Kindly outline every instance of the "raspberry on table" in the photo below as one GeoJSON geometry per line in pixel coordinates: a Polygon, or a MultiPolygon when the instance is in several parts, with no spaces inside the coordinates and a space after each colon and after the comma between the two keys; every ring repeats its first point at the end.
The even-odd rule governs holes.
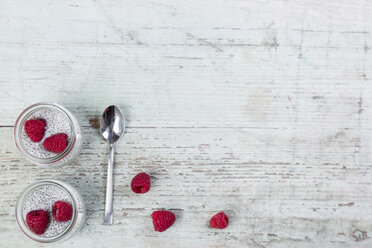
{"type": "Polygon", "coordinates": [[[47,122],[43,119],[33,119],[25,122],[25,131],[30,139],[34,142],[39,142],[43,139],[45,131],[46,123],[47,122]]]}
{"type": "Polygon", "coordinates": [[[58,201],[53,204],[52,211],[53,218],[57,221],[67,221],[71,220],[73,212],[73,210],[71,204],[67,202],[63,201],[58,201]]]}
{"type": "Polygon", "coordinates": [[[211,218],[209,223],[212,228],[223,229],[227,227],[229,222],[229,219],[227,215],[223,212],[219,212],[211,218]]]}
{"type": "Polygon", "coordinates": [[[154,211],[151,216],[153,220],[153,224],[154,228],[155,231],[162,232],[166,230],[171,226],[172,226],[176,219],[176,215],[171,212],[162,210],[164,211],[154,211]]]}
{"type": "Polygon", "coordinates": [[[131,187],[132,191],[136,193],[141,194],[148,192],[150,188],[151,184],[150,177],[148,174],[144,173],[139,173],[132,179],[131,183],[131,187]]]}
{"type": "Polygon", "coordinates": [[[66,149],[67,145],[67,134],[63,133],[59,133],[45,139],[43,143],[44,148],[48,151],[56,153],[61,153],[66,149]]]}
{"type": "Polygon", "coordinates": [[[26,222],[31,231],[32,231],[37,234],[43,234],[47,228],[47,227],[49,223],[49,216],[47,212],[43,210],[37,210],[27,213],[26,218],[26,222]]]}

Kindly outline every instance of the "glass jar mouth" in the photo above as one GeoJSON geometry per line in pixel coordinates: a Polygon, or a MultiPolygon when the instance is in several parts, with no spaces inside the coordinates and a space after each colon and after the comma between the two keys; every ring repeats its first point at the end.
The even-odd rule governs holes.
{"type": "Polygon", "coordinates": [[[56,162],[64,158],[72,149],[76,141],[76,133],[73,120],[70,113],[67,109],[60,105],[55,103],[51,103],[41,102],[42,103],[37,103],[30,106],[23,111],[19,116],[15,124],[14,133],[14,137],[15,143],[19,151],[24,155],[30,160],[36,163],[47,164],[56,162]],[[31,116],[35,113],[40,110],[44,109],[46,108],[52,109],[61,112],[68,122],[70,126],[71,132],[71,136],[67,146],[65,150],[61,153],[55,155],[55,156],[48,158],[43,158],[37,157],[31,154],[26,148],[22,140],[21,139],[22,133],[25,123],[28,119],[31,116]]]}
{"type": "Polygon", "coordinates": [[[23,232],[26,235],[30,238],[36,241],[44,243],[48,243],[57,241],[62,238],[72,230],[76,224],[78,212],[77,211],[77,204],[72,194],[57,180],[41,180],[43,181],[36,182],[30,185],[22,192],[17,201],[15,212],[16,218],[17,223],[19,227],[23,232]],[[28,227],[25,219],[23,210],[25,201],[28,195],[33,192],[36,188],[41,186],[45,186],[47,185],[51,185],[63,190],[67,194],[71,200],[72,210],[73,208],[73,214],[69,224],[62,232],[54,236],[50,237],[43,237],[32,232],[28,227]]]}

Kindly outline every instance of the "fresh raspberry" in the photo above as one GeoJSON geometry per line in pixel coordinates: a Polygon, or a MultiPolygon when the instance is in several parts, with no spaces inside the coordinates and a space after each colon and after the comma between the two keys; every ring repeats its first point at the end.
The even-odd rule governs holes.
{"type": "Polygon", "coordinates": [[[29,138],[34,142],[39,142],[43,139],[45,131],[46,123],[46,121],[42,119],[33,119],[25,122],[25,130],[29,138]]]}
{"type": "Polygon", "coordinates": [[[154,211],[151,216],[152,216],[153,222],[154,227],[155,231],[162,232],[166,230],[171,226],[172,226],[176,219],[176,217],[172,212],[168,211],[154,211]]]}
{"type": "Polygon", "coordinates": [[[136,193],[141,194],[148,192],[150,188],[151,184],[150,178],[148,174],[144,173],[139,173],[132,179],[131,184],[132,191],[136,193]]]}
{"type": "Polygon", "coordinates": [[[227,215],[223,212],[219,212],[211,218],[209,223],[212,228],[223,229],[227,227],[229,222],[229,219],[227,215]]]}
{"type": "Polygon", "coordinates": [[[68,203],[63,201],[58,201],[53,204],[52,211],[53,218],[57,221],[66,221],[71,220],[73,211],[71,204],[68,203]]]}
{"type": "Polygon", "coordinates": [[[31,231],[32,231],[37,234],[43,234],[45,231],[49,223],[49,217],[47,212],[43,210],[36,210],[29,212],[26,216],[26,220],[27,224],[31,231]]]}
{"type": "Polygon", "coordinates": [[[44,148],[48,151],[56,153],[60,153],[64,151],[67,146],[67,135],[63,133],[59,133],[45,139],[43,143],[44,148]]]}

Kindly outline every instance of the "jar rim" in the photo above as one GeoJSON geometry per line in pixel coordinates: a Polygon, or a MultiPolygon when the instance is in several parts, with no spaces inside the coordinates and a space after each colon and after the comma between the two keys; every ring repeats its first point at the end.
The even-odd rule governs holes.
{"type": "Polygon", "coordinates": [[[62,238],[66,235],[71,232],[76,223],[78,213],[76,200],[74,198],[73,194],[63,184],[73,187],[66,183],[56,180],[42,180],[33,183],[26,187],[26,189],[22,192],[18,198],[15,211],[16,219],[17,223],[19,227],[25,235],[34,240],[40,242],[44,243],[48,243],[57,241],[62,238]],[[55,236],[49,237],[42,237],[32,232],[28,227],[23,216],[23,208],[24,202],[28,195],[34,191],[37,187],[44,186],[46,185],[52,185],[57,187],[61,189],[68,194],[72,204],[73,214],[69,224],[61,233],[55,236]]]}
{"type": "Polygon", "coordinates": [[[71,151],[75,144],[76,140],[76,131],[74,125],[72,114],[64,107],[56,103],[43,102],[39,102],[32,105],[25,109],[19,116],[16,121],[14,129],[14,140],[17,147],[19,151],[31,161],[37,163],[43,164],[47,164],[54,163],[64,158],[71,151]],[[21,133],[23,129],[25,123],[30,116],[39,110],[45,108],[51,108],[56,110],[60,112],[65,116],[68,121],[70,125],[71,133],[70,141],[67,146],[65,150],[61,153],[60,153],[55,156],[48,158],[43,158],[37,157],[31,154],[25,147],[21,139],[21,133]]]}

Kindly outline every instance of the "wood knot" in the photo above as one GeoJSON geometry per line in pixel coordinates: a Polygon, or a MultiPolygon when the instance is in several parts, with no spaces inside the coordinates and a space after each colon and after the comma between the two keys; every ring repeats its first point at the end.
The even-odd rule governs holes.
{"type": "Polygon", "coordinates": [[[100,121],[98,117],[93,117],[95,118],[90,118],[88,119],[91,126],[92,127],[95,129],[99,129],[100,127],[100,121]]]}
{"type": "Polygon", "coordinates": [[[357,229],[353,231],[351,235],[354,238],[356,242],[360,242],[368,238],[367,232],[359,229],[357,229]]]}

